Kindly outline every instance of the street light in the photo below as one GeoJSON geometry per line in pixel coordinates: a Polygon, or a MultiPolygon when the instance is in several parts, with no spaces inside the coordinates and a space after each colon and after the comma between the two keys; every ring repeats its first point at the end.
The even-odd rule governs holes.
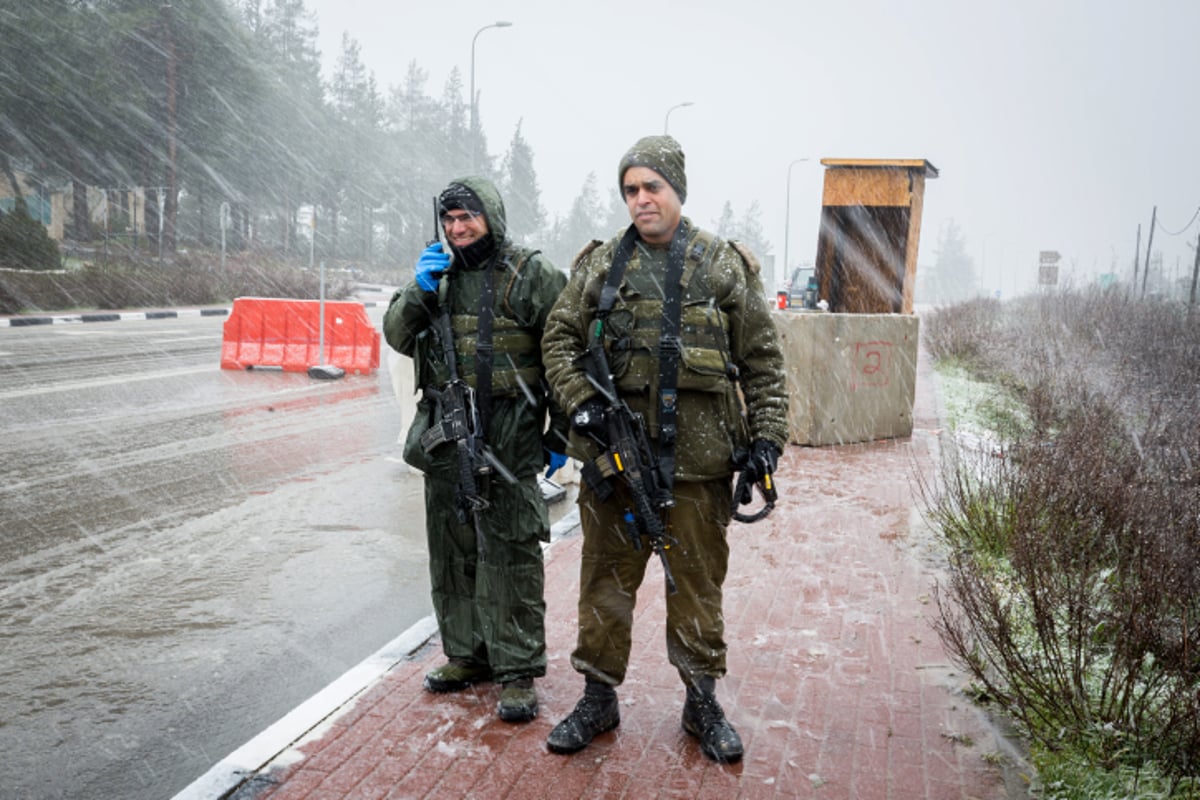
{"type": "MultiPolygon", "coordinates": [[[[788,272],[789,268],[788,256],[790,232],[790,195],[792,168],[795,164],[805,162],[809,160],[808,158],[796,159],[789,163],[787,174],[787,187],[785,207],[785,241],[783,265],[785,276],[789,274],[788,272]]],[[[774,276],[776,280],[776,285],[778,285],[778,276],[774,276]]]]}
{"type": "Polygon", "coordinates": [[[667,111],[664,120],[664,134],[668,133],[670,113],[676,109],[693,105],[692,101],[686,101],[671,107],[667,111]]]}
{"type": "Polygon", "coordinates": [[[476,168],[476,149],[477,107],[475,91],[475,45],[479,35],[486,29],[508,27],[513,24],[508,21],[499,21],[482,27],[475,33],[472,40],[471,53],[470,82],[470,123],[471,145],[471,155],[472,173],[476,168]]]}

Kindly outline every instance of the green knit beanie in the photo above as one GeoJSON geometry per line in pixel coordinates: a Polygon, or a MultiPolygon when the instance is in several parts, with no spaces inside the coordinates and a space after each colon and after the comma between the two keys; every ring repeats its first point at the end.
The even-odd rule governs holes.
{"type": "Polygon", "coordinates": [[[687,183],[685,169],[685,156],[679,143],[670,135],[651,135],[639,139],[622,158],[619,165],[618,186],[623,191],[623,181],[625,172],[631,167],[647,167],[659,173],[677,193],[681,204],[686,200],[687,183]]]}

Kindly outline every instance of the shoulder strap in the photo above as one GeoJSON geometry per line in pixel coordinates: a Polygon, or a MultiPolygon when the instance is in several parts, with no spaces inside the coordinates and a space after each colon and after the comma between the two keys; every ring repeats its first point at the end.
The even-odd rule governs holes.
{"type": "Polygon", "coordinates": [[[605,285],[602,290],[597,309],[597,315],[602,321],[606,319],[614,306],[628,262],[632,255],[638,236],[636,227],[631,224],[624,234],[616,247],[605,285]]]}
{"type": "Polygon", "coordinates": [[[480,294],[478,314],[478,329],[475,358],[476,389],[477,405],[482,433],[486,440],[489,429],[492,395],[492,375],[494,363],[493,329],[495,294],[495,272],[497,257],[493,256],[486,265],[483,283],[480,294]]]}
{"type": "Polygon", "coordinates": [[[703,230],[696,230],[691,242],[688,246],[682,282],[683,287],[688,287],[700,271],[711,263],[719,240],[715,235],[703,230]]]}
{"type": "MultiPolygon", "coordinates": [[[[676,229],[668,250],[667,265],[663,288],[662,320],[659,347],[659,421],[658,458],[662,477],[668,491],[673,483],[677,429],[677,395],[678,373],[682,352],[680,333],[682,308],[682,281],[686,257],[687,226],[680,224],[676,229]]],[[[632,225],[626,231],[616,249],[597,309],[597,315],[603,322],[614,307],[623,276],[638,236],[636,227],[632,225]]]]}
{"type": "Polygon", "coordinates": [[[523,250],[517,250],[515,263],[509,256],[505,257],[504,261],[510,272],[505,288],[503,298],[503,305],[514,319],[517,315],[510,303],[511,292],[523,268],[533,257],[541,252],[540,250],[523,250]]]}
{"type": "Polygon", "coordinates": [[[677,428],[677,388],[679,367],[682,354],[681,327],[683,276],[687,238],[684,224],[677,227],[669,247],[666,274],[664,278],[664,293],[659,351],[659,457],[662,473],[669,489],[673,482],[677,428]]]}

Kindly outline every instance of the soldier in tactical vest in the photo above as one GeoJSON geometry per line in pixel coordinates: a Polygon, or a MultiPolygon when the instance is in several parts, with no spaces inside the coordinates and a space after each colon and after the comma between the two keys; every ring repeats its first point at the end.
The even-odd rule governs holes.
{"type": "Polygon", "coordinates": [[[783,359],[754,256],[744,247],[701,230],[681,213],[687,190],[683,151],[670,136],[648,136],[638,141],[620,160],[617,179],[633,223],[627,231],[604,244],[595,240],[576,257],[568,284],[552,310],[542,345],[547,377],[556,399],[572,421],[568,453],[583,461],[585,478],[578,497],[583,532],[577,642],[570,663],[585,679],[584,696],[547,738],[550,751],[572,754],[620,723],[616,689],[625,679],[636,596],[653,548],[635,548],[638,501],[629,484],[612,480],[631,452],[610,449],[614,428],[606,418],[622,403],[643,421],[652,454],[640,470],[659,475],[668,497],[656,506],[667,545],[657,549],[669,576],[665,648],[686,689],[681,724],[708,757],[725,764],[742,758],[743,745],[715,697],[715,682],[727,673],[721,596],[730,552],[726,536],[733,506],[732,475],[740,456],[741,467],[770,475],[787,439],[787,399],[783,359]],[[590,374],[584,365],[601,345],[618,402],[604,395],[605,376],[590,374]]]}
{"type": "Polygon", "coordinates": [[[454,692],[491,679],[502,685],[497,714],[508,722],[533,720],[538,708],[534,680],[546,673],[542,543],[549,540],[549,518],[536,475],[547,465],[547,477],[566,463],[567,420],[548,397],[539,345],[550,309],[567,278],[538,252],[518,246],[506,238],[506,217],[502,199],[491,181],[473,176],[452,181],[437,200],[442,240],[427,247],[417,263],[415,280],[394,294],[384,318],[385,339],[396,351],[413,358],[420,400],[402,452],[406,462],[424,473],[426,519],[433,605],[447,662],[426,674],[423,687],[432,692],[454,692]]]}

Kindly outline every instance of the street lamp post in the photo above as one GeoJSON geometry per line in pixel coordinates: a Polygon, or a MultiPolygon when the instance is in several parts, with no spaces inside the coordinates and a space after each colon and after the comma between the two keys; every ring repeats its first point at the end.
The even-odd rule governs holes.
{"type": "Polygon", "coordinates": [[[482,32],[490,28],[499,28],[508,27],[513,24],[508,21],[499,21],[482,27],[475,33],[472,40],[471,53],[470,80],[470,125],[471,147],[471,158],[472,172],[476,171],[476,156],[477,146],[476,135],[478,120],[478,115],[475,91],[475,49],[476,41],[482,32]]]}
{"type": "MultiPolygon", "coordinates": [[[[785,206],[785,241],[783,262],[784,276],[788,275],[789,265],[788,257],[790,232],[790,195],[792,168],[795,164],[805,162],[809,160],[808,158],[796,159],[789,163],[787,174],[787,186],[785,206]]],[[[778,276],[774,276],[778,286],[778,276]]]]}
{"type": "Polygon", "coordinates": [[[676,109],[693,105],[693,101],[685,101],[669,108],[666,113],[664,120],[664,134],[669,133],[669,120],[671,112],[676,109]]]}

